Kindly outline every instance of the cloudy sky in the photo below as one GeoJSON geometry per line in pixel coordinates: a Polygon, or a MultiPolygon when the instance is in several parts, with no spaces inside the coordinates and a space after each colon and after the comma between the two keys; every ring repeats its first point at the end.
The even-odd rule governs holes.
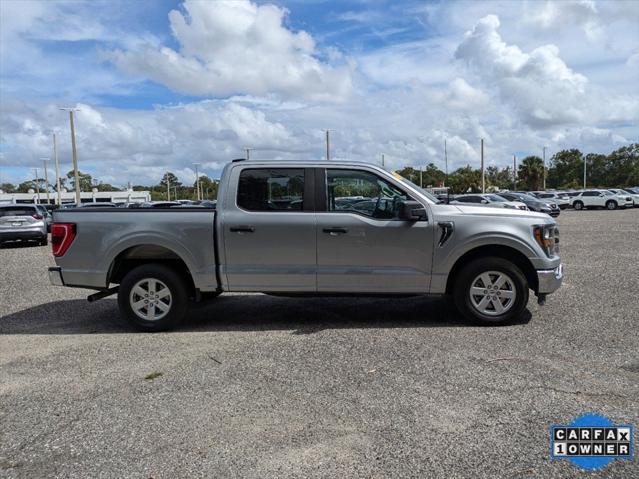
{"type": "Polygon", "coordinates": [[[225,162],[244,155],[244,148],[253,148],[252,158],[316,159],[325,157],[324,129],[331,129],[332,157],[379,162],[383,153],[389,166],[436,164],[444,169],[443,144],[447,140],[450,170],[468,164],[478,165],[480,137],[485,139],[486,162],[505,167],[513,157],[568,148],[604,153],[639,139],[639,1],[604,1],[342,1],[300,0],[267,2],[195,0],[123,0],[61,1],[1,0],[0,5],[0,181],[20,182],[32,176],[31,168],[42,165],[40,157],[52,157],[52,132],[57,131],[62,171],[70,169],[70,138],[67,115],[60,106],[77,106],[76,126],[80,167],[102,181],[119,185],[156,183],[168,168],[186,182],[194,181],[193,162],[201,163],[204,172],[216,178],[225,162]]]}

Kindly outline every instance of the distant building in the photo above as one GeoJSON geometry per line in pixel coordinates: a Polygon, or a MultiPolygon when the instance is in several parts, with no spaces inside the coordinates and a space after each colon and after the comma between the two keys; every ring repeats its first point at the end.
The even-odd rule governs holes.
{"type": "MultiPolygon", "coordinates": [[[[122,191],[106,191],[100,192],[96,191],[88,192],[81,192],[81,203],[100,202],[126,203],[128,202],[146,202],[151,201],[151,195],[149,191],[141,191],[126,190],[122,191]]],[[[0,192],[0,205],[4,204],[27,203],[36,203],[47,204],[47,199],[46,192],[40,192],[39,195],[35,192],[23,193],[8,193],[0,192]]],[[[76,199],[74,191],[66,191],[61,193],[61,199],[62,203],[75,203],[76,199]]],[[[49,192],[49,204],[57,204],[57,192],[49,192]]]]}

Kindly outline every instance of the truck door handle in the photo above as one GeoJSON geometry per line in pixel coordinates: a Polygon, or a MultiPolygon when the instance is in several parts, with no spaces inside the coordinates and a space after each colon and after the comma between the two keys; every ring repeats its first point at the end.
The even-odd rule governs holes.
{"type": "Polygon", "coordinates": [[[240,225],[238,226],[234,226],[230,227],[230,232],[247,233],[253,233],[255,230],[254,226],[240,225]]]}
{"type": "Polygon", "coordinates": [[[335,236],[339,234],[344,234],[348,232],[349,231],[345,228],[339,227],[333,227],[329,228],[324,228],[322,232],[327,233],[333,236],[335,236]]]}

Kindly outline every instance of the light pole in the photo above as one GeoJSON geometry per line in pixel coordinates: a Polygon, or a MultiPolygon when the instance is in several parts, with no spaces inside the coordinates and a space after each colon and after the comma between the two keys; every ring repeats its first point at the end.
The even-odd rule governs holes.
{"type": "Polygon", "coordinates": [[[53,142],[54,156],[56,176],[57,205],[61,205],[61,186],[60,179],[59,162],[58,158],[57,149],[56,133],[54,131],[53,136],[53,142]]]}
{"type": "Polygon", "coordinates": [[[165,176],[167,187],[167,201],[170,201],[170,180],[168,172],[168,170],[165,176]]]}
{"type": "Polygon", "coordinates": [[[43,161],[45,177],[45,188],[47,201],[47,205],[51,204],[50,203],[49,187],[48,178],[48,171],[47,164],[49,160],[49,158],[41,158],[42,162],[43,161]]]}
{"type": "Polygon", "coordinates": [[[482,193],[485,193],[485,179],[484,158],[484,140],[482,137],[481,142],[481,175],[482,193]]]}
{"type": "Polygon", "coordinates": [[[250,151],[256,150],[253,148],[245,148],[246,156],[246,158],[247,162],[250,158],[250,151]]]}
{"type": "Polygon", "coordinates": [[[543,152],[543,189],[545,192],[546,188],[546,146],[544,146],[542,150],[543,152]]]}
{"type": "Polygon", "coordinates": [[[200,193],[200,183],[198,171],[198,166],[200,166],[200,163],[194,163],[195,168],[196,180],[196,181],[197,201],[201,200],[200,193]]]}
{"type": "Polygon", "coordinates": [[[60,108],[60,110],[67,111],[69,112],[71,135],[72,147],[72,151],[74,174],[75,187],[76,199],[76,204],[80,205],[81,201],[81,191],[80,186],[78,166],[77,157],[76,144],[74,122],[74,112],[80,109],[65,107],[67,108],[60,108]]]}
{"type": "Polygon", "coordinates": [[[34,168],[35,172],[35,176],[36,182],[35,180],[36,185],[37,197],[37,204],[39,204],[41,203],[40,192],[39,184],[38,169],[36,168],[34,168]]]}
{"type": "Polygon", "coordinates": [[[385,165],[385,155],[383,154],[381,154],[381,163],[383,169],[385,165]]]}
{"type": "Polygon", "coordinates": [[[330,159],[330,134],[329,134],[331,130],[329,129],[327,129],[323,131],[325,131],[326,145],[326,158],[328,162],[330,159]]]}
{"type": "Polygon", "coordinates": [[[447,142],[445,138],[444,142],[444,146],[445,166],[445,182],[444,186],[446,186],[445,184],[447,183],[448,175],[448,167],[447,148],[447,142]]]}
{"type": "Polygon", "coordinates": [[[516,191],[516,155],[513,155],[513,191],[516,191]]]}

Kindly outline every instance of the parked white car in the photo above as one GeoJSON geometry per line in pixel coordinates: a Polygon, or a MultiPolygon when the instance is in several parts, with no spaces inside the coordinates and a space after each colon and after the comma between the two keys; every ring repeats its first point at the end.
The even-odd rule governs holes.
{"type": "Polygon", "coordinates": [[[580,210],[588,208],[600,207],[612,210],[622,207],[633,207],[633,199],[629,196],[619,196],[608,190],[591,189],[593,190],[586,190],[577,195],[572,198],[572,205],[576,210],[580,210]]]}
{"type": "Polygon", "coordinates": [[[469,194],[457,196],[450,204],[463,203],[468,203],[484,205],[489,207],[506,208],[524,210],[528,210],[527,206],[522,202],[505,200],[506,199],[494,194],[469,194]]]}
{"type": "Polygon", "coordinates": [[[632,199],[634,207],[639,207],[639,193],[632,193],[622,189],[610,189],[608,190],[614,193],[618,196],[629,197],[632,199]]]}

